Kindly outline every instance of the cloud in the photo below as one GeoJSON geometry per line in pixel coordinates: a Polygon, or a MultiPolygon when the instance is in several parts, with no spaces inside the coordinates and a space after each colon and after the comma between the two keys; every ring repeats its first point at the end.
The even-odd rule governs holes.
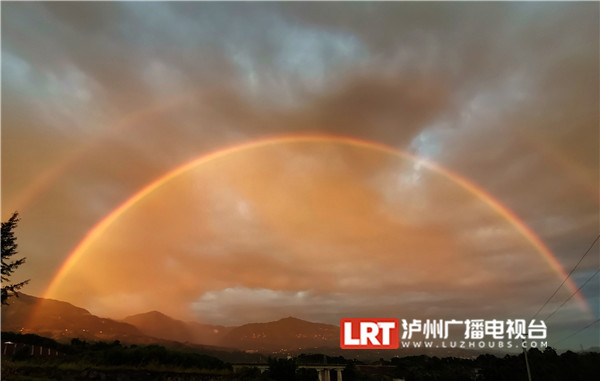
{"type": "MultiPolygon", "coordinates": [[[[28,258],[31,291],[40,295],[60,264],[94,224],[140,189],[169,170],[215,149],[276,135],[330,133],[379,142],[426,158],[467,178],[507,206],[545,241],[566,269],[572,268],[598,230],[598,4],[346,3],[308,4],[117,3],[79,4],[3,3],[2,203],[6,212],[21,209],[20,247],[28,258]]],[[[189,315],[191,302],[207,312],[207,295],[218,296],[220,316],[226,316],[244,297],[272,312],[255,318],[279,317],[278,301],[302,304],[314,319],[335,322],[335,314],[361,312],[360,305],[370,300],[384,313],[396,313],[395,306],[411,311],[502,310],[528,310],[550,295],[559,279],[514,229],[462,188],[408,161],[346,148],[291,146],[216,162],[175,182],[135,208],[107,232],[112,239],[96,243],[79,269],[96,269],[91,277],[71,281],[89,287],[89,296],[65,286],[63,297],[110,314],[120,314],[120,300],[135,300],[135,308],[165,308],[180,316],[189,315]],[[163,265],[170,282],[154,299],[146,280],[162,276],[163,265]],[[149,267],[131,279],[142,257],[149,267]]],[[[573,275],[578,285],[598,262],[589,256],[573,275]]],[[[595,279],[583,291],[595,302],[595,279]]]]}
{"type": "Polygon", "coordinates": [[[263,149],[241,152],[210,162],[174,179],[129,209],[102,234],[103,239],[94,240],[53,291],[56,298],[70,300],[95,312],[116,315],[132,314],[141,305],[183,318],[196,318],[218,324],[217,317],[245,309],[258,311],[256,318],[279,318],[283,307],[267,307],[288,296],[294,301],[288,307],[318,321],[334,322],[343,314],[398,314],[421,315],[423,309],[436,313],[469,314],[488,304],[487,314],[513,314],[504,307],[508,303],[516,311],[528,311],[544,290],[545,280],[557,278],[540,254],[507,222],[481,201],[455,184],[431,172],[424,173],[414,186],[387,190],[385,198],[371,178],[386,179],[390,161],[404,163],[403,159],[366,149],[340,145],[292,143],[263,149]],[[111,294],[117,302],[124,295],[139,295],[136,304],[109,303],[111,294]],[[268,290],[245,297],[243,293],[230,293],[229,289],[268,290]],[[304,292],[320,297],[316,298],[289,296],[304,292]],[[203,315],[211,302],[213,312],[203,315]],[[327,309],[323,310],[323,297],[327,300],[327,309]]]}

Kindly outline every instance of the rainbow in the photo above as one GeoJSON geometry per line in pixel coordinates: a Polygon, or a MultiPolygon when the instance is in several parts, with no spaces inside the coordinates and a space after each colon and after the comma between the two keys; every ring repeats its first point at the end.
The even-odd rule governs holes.
{"type": "Polygon", "coordinates": [[[531,151],[534,150],[542,156],[546,160],[554,165],[561,175],[567,177],[580,187],[590,197],[590,201],[600,205],[600,195],[598,191],[598,185],[593,176],[589,173],[580,165],[575,162],[572,157],[560,152],[550,141],[541,139],[524,130],[515,130],[515,134],[520,138],[524,145],[524,149],[531,151]]]}
{"type": "Polygon", "coordinates": [[[369,149],[407,159],[432,171],[450,180],[481,200],[518,230],[561,278],[568,278],[565,283],[570,290],[575,293],[580,306],[587,311],[592,311],[580,292],[576,292],[577,287],[548,247],[544,243],[516,214],[480,187],[458,174],[440,166],[435,163],[383,144],[349,137],[333,135],[317,135],[289,135],[273,137],[239,144],[209,152],[168,172],[144,187],[116,208],[94,226],[75,247],[52,279],[42,297],[47,298],[52,296],[62,279],[73,267],[93,243],[101,237],[108,227],[139,201],[177,177],[191,170],[209,162],[225,157],[231,154],[255,150],[271,146],[294,143],[329,143],[369,149]]]}
{"type": "Polygon", "coordinates": [[[68,170],[80,163],[83,157],[99,147],[102,143],[113,137],[126,131],[142,125],[146,121],[155,116],[170,110],[191,98],[192,92],[176,98],[169,102],[156,105],[152,105],[138,109],[128,114],[121,119],[117,121],[95,139],[79,145],[67,155],[57,160],[56,164],[43,172],[39,175],[21,192],[17,195],[14,200],[9,200],[12,206],[5,209],[23,211],[32,207],[42,194],[50,187],[68,170]]]}

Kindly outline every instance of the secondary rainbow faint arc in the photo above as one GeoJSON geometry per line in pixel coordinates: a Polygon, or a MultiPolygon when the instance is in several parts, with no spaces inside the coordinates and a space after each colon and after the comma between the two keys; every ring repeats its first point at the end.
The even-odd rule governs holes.
{"type": "Polygon", "coordinates": [[[102,134],[96,139],[80,145],[69,154],[58,160],[55,165],[47,169],[35,178],[12,202],[13,207],[11,209],[22,212],[30,207],[33,202],[65,172],[74,165],[78,164],[82,157],[98,146],[108,138],[116,134],[132,128],[156,114],[172,108],[180,104],[191,96],[187,92],[184,96],[178,97],[166,103],[148,106],[132,112],[112,125],[102,134]]]}
{"type": "Polygon", "coordinates": [[[536,249],[560,276],[567,279],[566,283],[571,292],[576,292],[576,297],[580,305],[587,311],[592,311],[580,292],[577,292],[577,287],[548,247],[542,241],[515,213],[493,197],[483,189],[460,175],[442,167],[435,163],[383,144],[350,137],[330,135],[292,135],[275,137],[243,143],[206,153],[197,158],[174,169],[155,180],[140,190],[111,212],[91,229],[69,255],[44,292],[44,298],[50,297],[62,279],[83,255],[93,242],[99,238],[109,226],[130,208],[145,197],[175,178],[188,171],[206,163],[226,156],[230,154],[277,145],[293,143],[331,143],[369,149],[408,159],[452,181],[483,201],[515,227],[536,249]]]}

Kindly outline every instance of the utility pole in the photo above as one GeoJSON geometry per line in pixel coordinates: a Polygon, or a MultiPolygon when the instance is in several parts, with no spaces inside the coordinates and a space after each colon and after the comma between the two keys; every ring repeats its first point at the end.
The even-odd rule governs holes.
{"type": "Polygon", "coordinates": [[[523,351],[525,359],[528,381],[532,381],[530,370],[527,353],[525,342],[526,342],[524,338],[522,341],[522,343],[523,351]]]}

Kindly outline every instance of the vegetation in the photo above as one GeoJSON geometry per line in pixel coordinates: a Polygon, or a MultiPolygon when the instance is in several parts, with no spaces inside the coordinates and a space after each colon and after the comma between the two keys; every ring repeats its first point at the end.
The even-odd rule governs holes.
{"type": "Polygon", "coordinates": [[[202,354],[170,350],[158,345],[139,346],[135,345],[126,346],[117,341],[111,343],[99,342],[88,342],[77,339],[73,339],[70,344],[59,343],[50,339],[31,334],[24,335],[14,333],[2,332],[2,342],[9,342],[26,344],[10,356],[3,356],[2,367],[2,377],[8,380],[35,379],[81,379],[83,374],[90,374],[90,370],[121,374],[128,374],[127,379],[154,379],[159,380],[170,378],[174,374],[178,374],[185,379],[184,375],[189,374],[200,380],[209,375],[213,378],[220,375],[227,375],[231,373],[231,366],[217,358],[202,354]],[[31,349],[34,345],[59,351],[59,356],[31,356],[31,349]]]}
{"type": "MultiPolygon", "coordinates": [[[[26,345],[13,354],[2,356],[2,380],[86,380],[90,379],[157,380],[187,381],[196,380],[257,381],[318,381],[317,370],[302,368],[301,365],[330,364],[344,364],[343,381],[390,381],[395,378],[411,381],[435,380],[442,381],[465,380],[498,381],[526,379],[526,372],[523,354],[498,357],[491,355],[482,355],[473,359],[418,356],[400,357],[368,363],[320,354],[303,354],[293,358],[268,358],[268,369],[264,372],[250,366],[233,372],[231,365],[215,357],[204,354],[172,350],[156,345],[123,345],[117,341],[111,343],[99,342],[90,342],[74,339],[68,344],[31,334],[2,333],[2,340],[26,345]],[[31,356],[31,345],[58,350],[59,356],[31,356]]],[[[594,379],[600,372],[600,353],[594,352],[582,353],[566,352],[559,355],[551,347],[542,351],[532,348],[528,352],[533,380],[555,381],[568,379],[574,381],[594,379]]],[[[336,381],[336,372],[331,372],[331,380],[336,381]]]]}
{"type": "Polygon", "coordinates": [[[202,354],[170,350],[158,345],[139,346],[135,345],[126,346],[117,341],[111,343],[99,342],[88,342],[77,339],[72,339],[70,344],[61,344],[51,339],[31,334],[26,335],[2,332],[2,340],[54,349],[61,353],[61,356],[37,358],[28,354],[32,351],[17,351],[13,356],[13,360],[19,361],[23,360],[45,362],[51,362],[56,364],[73,363],[79,363],[83,366],[114,367],[127,367],[144,368],[148,367],[186,369],[222,370],[231,368],[231,366],[214,357],[202,354]]]}
{"type": "MultiPolygon", "coordinates": [[[[522,353],[518,355],[507,355],[502,358],[491,355],[481,355],[475,359],[445,358],[418,356],[391,359],[390,364],[395,366],[394,377],[403,378],[407,381],[444,380],[448,381],[473,379],[485,381],[503,381],[523,379],[527,379],[525,361],[522,353]]],[[[533,380],[555,381],[568,380],[573,381],[595,379],[600,371],[600,354],[595,352],[577,354],[569,351],[559,355],[551,348],[546,348],[543,352],[536,348],[528,350],[528,356],[533,380]]]]}
{"type": "Polygon", "coordinates": [[[17,291],[27,284],[29,280],[22,281],[17,283],[9,284],[11,276],[18,267],[24,263],[26,259],[25,257],[15,260],[11,260],[11,257],[17,254],[17,247],[16,238],[14,234],[14,230],[17,226],[19,219],[18,214],[16,211],[9,219],[8,221],[1,223],[1,279],[2,283],[1,294],[1,304],[5,305],[8,304],[8,299],[13,296],[19,296],[17,291]]]}

